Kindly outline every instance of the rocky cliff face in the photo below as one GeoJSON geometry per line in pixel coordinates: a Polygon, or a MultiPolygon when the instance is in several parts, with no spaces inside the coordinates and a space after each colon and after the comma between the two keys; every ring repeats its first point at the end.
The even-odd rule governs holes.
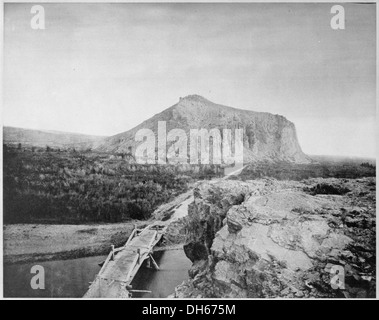
{"type": "Polygon", "coordinates": [[[268,113],[250,111],[237,109],[216,104],[198,95],[191,95],[181,99],[178,103],[142,123],[136,127],[126,132],[108,138],[99,146],[98,150],[104,151],[121,152],[126,152],[129,150],[134,150],[139,143],[135,142],[135,138],[136,132],[140,129],[149,129],[153,131],[157,138],[157,133],[158,121],[166,121],[167,132],[173,129],[183,129],[189,138],[189,133],[190,129],[209,129],[218,128],[221,132],[224,128],[233,130],[238,128],[243,129],[244,162],[264,160],[279,160],[295,162],[302,162],[306,163],[310,161],[308,157],[303,153],[299,145],[294,124],[282,116],[268,113]]]}
{"type": "Polygon", "coordinates": [[[376,250],[375,243],[375,178],[365,178],[360,180],[316,179],[306,180],[302,182],[281,182],[273,180],[258,180],[253,182],[225,181],[204,184],[195,189],[193,202],[189,207],[186,229],[187,239],[184,247],[186,254],[194,263],[189,273],[190,279],[177,288],[174,297],[239,297],[243,298],[284,297],[375,297],[375,289],[376,250]],[[337,290],[332,287],[331,280],[336,273],[336,268],[343,271],[342,282],[336,282],[337,290]]]}

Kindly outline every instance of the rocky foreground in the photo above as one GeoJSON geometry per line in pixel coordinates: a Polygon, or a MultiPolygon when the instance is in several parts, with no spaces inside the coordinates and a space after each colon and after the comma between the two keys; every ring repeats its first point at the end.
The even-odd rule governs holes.
{"type": "Polygon", "coordinates": [[[173,296],[179,298],[205,297],[242,298],[258,298],[281,297],[291,298],[332,297],[360,298],[375,297],[376,267],[376,237],[375,198],[376,178],[349,179],[336,179],[310,179],[299,182],[293,181],[259,180],[243,182],[239,181],[222,181],[214,183],[205,183],[194,189],[194,201],[189,205],[188,216],[184,220],[182,233],[175,227],[177,234],[186,234],[184,250],[194,264],[189,272],[190,279],[177,287],[173,296]]]}

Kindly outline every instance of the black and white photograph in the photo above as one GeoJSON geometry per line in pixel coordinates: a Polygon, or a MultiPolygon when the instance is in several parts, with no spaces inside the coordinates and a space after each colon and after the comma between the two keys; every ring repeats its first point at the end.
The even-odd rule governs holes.
{"type": "MultiPolygon", "coordinates": [[[[5,1],[2,5],[2,97],[1,218],[2,224],[1,297],[9,299],[116,299],[153,301],[138,312],[143,315],[165,313],[168,318],[183,310],[154,308],[154,301],[188,299],[260,299],[271,300],[376,299],[376,172],[377,2],[126,2],[5,1]]],[[[223,306],[214,301],[217,309],[208,312],[232,315],[236,310],[232,303],[223,306]]],[[[196,309],[187,307],[187,314],[196,314],[196,309]]]]}

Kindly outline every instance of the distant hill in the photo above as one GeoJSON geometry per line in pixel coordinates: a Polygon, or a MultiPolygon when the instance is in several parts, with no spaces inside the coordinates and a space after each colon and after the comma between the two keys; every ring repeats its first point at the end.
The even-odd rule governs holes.
{"type": "Polygon", "coordinates": [[[328,155],[309,155],[314,161],[322,163],[326,163],[347,164],[357,164],[357,165],[361,164],[365,162],[370,164],[372,165],[376,165],[376,160],[375,158],[363,157],[344,156],[328,155]]]}
{"type": "Polygon", "coordinates": [[[81,149],[92,148],[105,137],[95,136],[73,133],[54,131],[37,130],[11,127],[3,127],[3,143],[10,144],[16,144],[20,143],[25,146],[29,146],[44,147],[48,146],[54,148],[54,147],[65,148],[74,148],[81,149]]]}
{"type": "Polygon", "coordinates": [[[166,121],[167,133],[172,129],[183,129],[189,138],[189,133],[190,129],[210,129],[217,128],[221,131],[224,129],[233,129],[242,128],[244,133],[244,162],[259,161],[286,161],[300,163],[308,163],[312,160],[303,153],[297,139],[295,125],[282,116],[263,112],[258,112],[238,109],[217,104],[197,95],[191,95],[184,98],[180,98],[179,102],[156,115],[130,130],[104,139],[96,149],[100,151],[111,152],[128,152],[131,148],[134,152],[136,146],[141,142],[135,142],[135,138],[136,132],[140,129],[150,129],[157,135],[158,121],[166,121]]]}

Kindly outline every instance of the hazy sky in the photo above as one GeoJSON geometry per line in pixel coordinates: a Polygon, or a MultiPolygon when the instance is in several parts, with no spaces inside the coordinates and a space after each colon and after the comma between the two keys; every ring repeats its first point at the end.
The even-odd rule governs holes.
{"type": "Polygon", "coordinates": [[[375,140],[376,38],[375,5],[344,4],[346,19],[345,30],[333,30],[330,26],[332,4],[292,4],[44,4],[46,19],[46,30],[33,30],[30,25],[32,4],[6,4],[4,12],[4,125],[77,132],[101,135],[111,135],[128,130],[149,117],[176,103],[181,97],[191,94],[199,94],[214,102],[235,107],[283,115],[295,123],[302,148],[306,153],[375,156],[375,140]]]}

